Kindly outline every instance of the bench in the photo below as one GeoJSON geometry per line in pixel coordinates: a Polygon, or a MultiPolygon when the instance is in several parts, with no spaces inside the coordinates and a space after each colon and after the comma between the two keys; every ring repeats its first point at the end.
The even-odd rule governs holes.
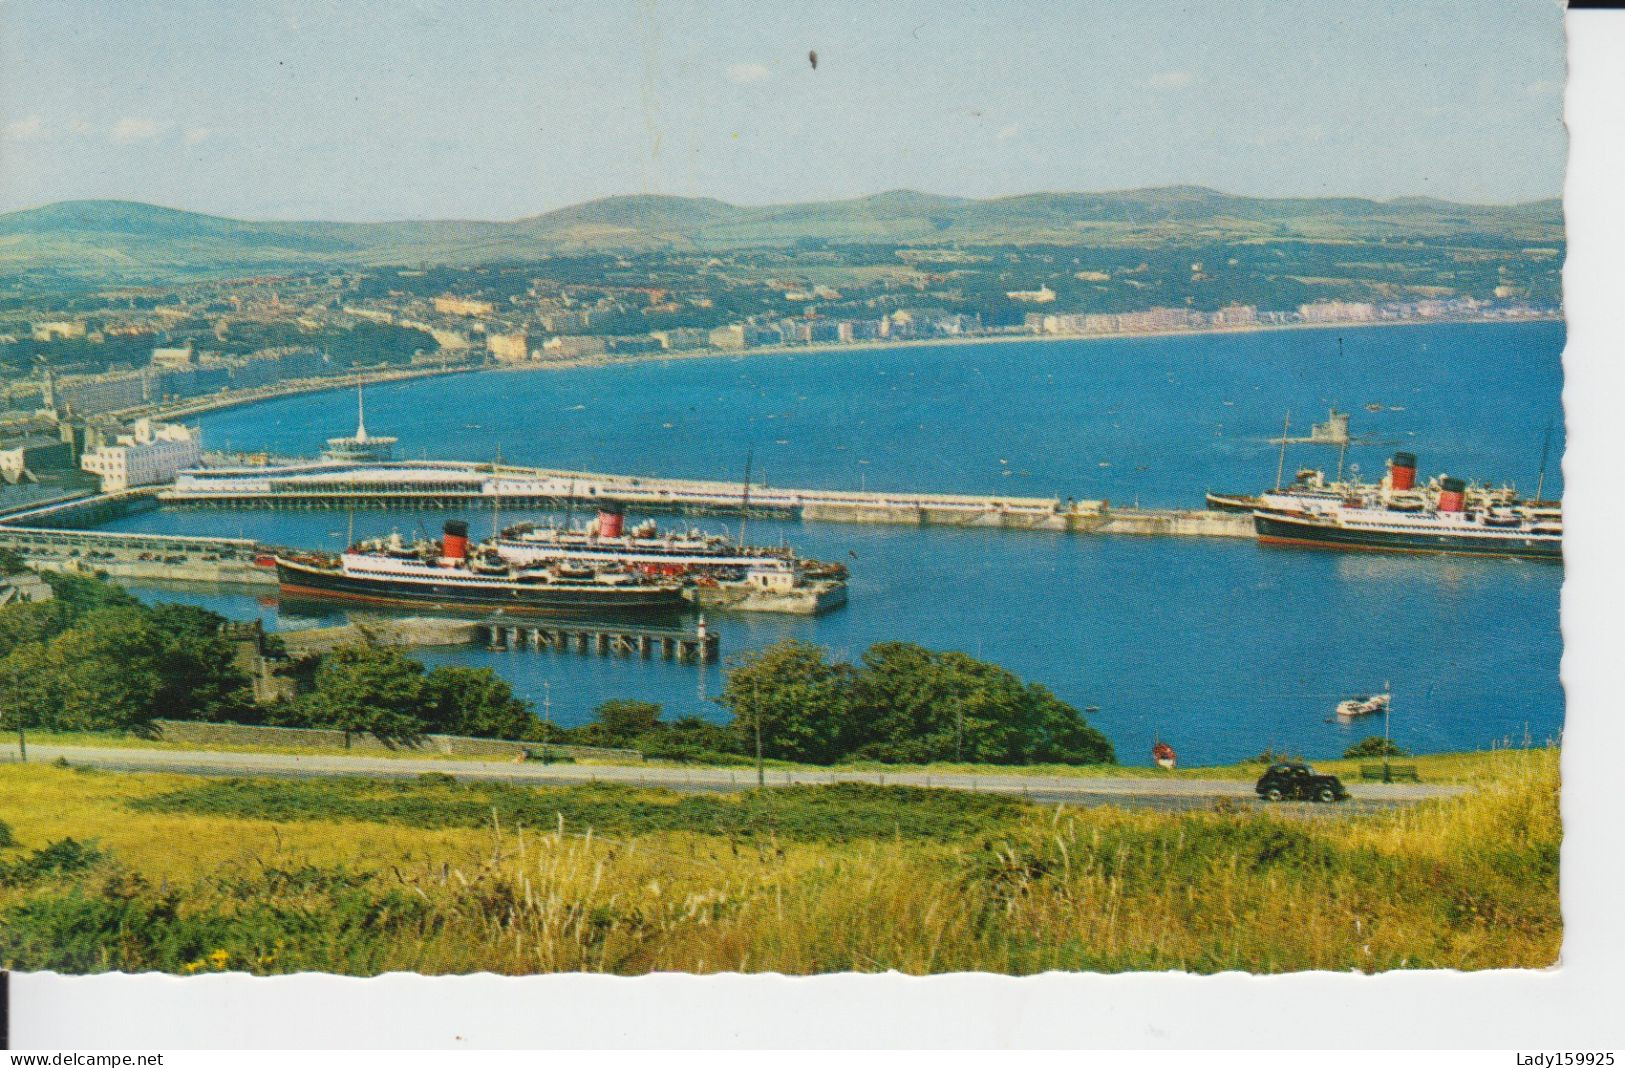
{"type": "Polygon", "coordinates": [[[1420,782],[1417,766],[1411,765],[1388,765],[1386,777],[1384,766],[1380,765],[1361,765],[1360,770],[1361,780],[1387,781],[1406,780],[1414,782],[1420,782]]]}

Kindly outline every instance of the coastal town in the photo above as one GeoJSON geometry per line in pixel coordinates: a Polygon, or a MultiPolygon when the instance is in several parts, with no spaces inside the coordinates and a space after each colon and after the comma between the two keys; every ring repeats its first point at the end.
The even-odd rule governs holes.
{"type": "Polygon", "coordinates": [[[670,358],[886,345],[1244,332],[1270,329],[1543,320],[1557,316],[1557,249],[1432,250],[1418,242],[1383,253],[1410,262],[1411,286],[1367,280],[1323,247],[1274,249],[1269,265],[1240,244],[1191,249],[809,246],[780,251],[736,250],[703,257],[671,252],[553,257],[530,263],[327,269],[145,280],[139,286],[116,276],[16,281],[0,299],[0,502],[19,505],[99,482],[105,490],[161,482],[197,461],[201,446],[182,426],[161,423],[229,403],[357,381],[488,367],[543,368],[670,358]],[[1284,286],[1279,271],[1332,276],[1284,286]]]}

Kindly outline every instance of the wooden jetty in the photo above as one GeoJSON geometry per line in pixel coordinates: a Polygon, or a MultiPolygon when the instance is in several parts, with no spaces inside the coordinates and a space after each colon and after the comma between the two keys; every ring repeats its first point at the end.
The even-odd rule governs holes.
{"type": "Polygon", "coordinates": [[[489,617],[481,622],[480,631],[488,648],[495,650],[571,651],[588,655],[652,658],[656,656],[681,663],[716,663],[720,658],[719,634],[707,627],[702,616],[693,630],[623,624],[502,617],[489,617]]]}

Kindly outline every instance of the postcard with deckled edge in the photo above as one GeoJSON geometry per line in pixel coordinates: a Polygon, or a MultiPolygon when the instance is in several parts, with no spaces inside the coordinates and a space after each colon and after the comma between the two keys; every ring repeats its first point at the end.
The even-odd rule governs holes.
{"type": "Polygon", "coordinates": [[[1552,2],[1211,4],[1197,23],[1178,4],[835,7],[308,3],[9,4],[0,104],[0,966],[21,971],[294,974],[1289,972],[1544,968],[1557,960],[1563,560],[1563,8],[1552,2]]]}

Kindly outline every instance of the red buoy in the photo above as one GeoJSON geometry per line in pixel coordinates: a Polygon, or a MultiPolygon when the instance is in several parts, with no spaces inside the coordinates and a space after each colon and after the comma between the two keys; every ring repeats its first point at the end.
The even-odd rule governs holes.
{"type": "Polygon", "coordinates": [[[447,560],[456,561],[466,560],[468,553],[468,524],[460,520],[448,520],[443,526],[442,557],[447,560]]]}
{"type": "Polygon", "coordinates": [[[1417,462],[1415,454],[1405,452],[1395,453],[1390,462],[1390,488],[1395,491],[1412,489],[1415,485],[1417,462]]]}

